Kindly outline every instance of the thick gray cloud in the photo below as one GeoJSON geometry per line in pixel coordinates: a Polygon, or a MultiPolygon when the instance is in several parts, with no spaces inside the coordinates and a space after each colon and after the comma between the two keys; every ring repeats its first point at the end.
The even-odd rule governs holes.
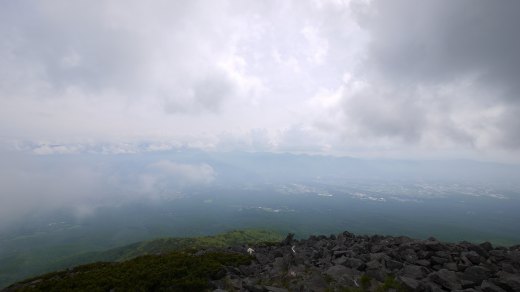
{"type": "MultiPolygon", "coordinates": [[[[139,1],[30,1],[1,2],[0,7],[0,136],[2,143],[28,142],[38,154],[80,152],[96,142],[111,151],[124,145],[146,141],[154,144],[181,145],[217,150],[231,149],[277,151],[318,152],[348,155],[402,156],[438,152],[497,160],[515,158],[520,150],[519,60],[520,40],[514,36],[520,14],[520,4],[514,1],[411,1],[318,0],[310,1],[157,1],[152,4],[139,1]]],[[[130,145],[121,151],[133,151],[130,145]]]]}
{"type": "Polygon", "coordinates": [[[370,32],[372,40],[368,49],[370,59],[375,74],[399,83],[432,83],[436,84],[448,82],[474,74],[478,82],[505,88],[504,97],[518,99],[518,87],[520,83],[520,59],[517,54],[520,49],[520,40],[517,36],[517,29],[520,12],[520,3],[516,1],[487,1],[483,0],[441,1],[423,1],[400,0],[391,2],[385,1],[371,1],[370,14],[362,18],[360,24],[370,32]]]}
{"type": "Polygon", "coordinates": [[[520,80],[520,40],[516,35],[520,10],[520,3],[512,1],[423,1],[402,0],[398,1],[372,1],[353,5],[359,25],[370,35],[362,65],[355,73],[355,77],[342,87],[344,112],[347,125],[345,131],[353,131],[359,135],[372,135],[377,138],[400,140],[404,143],[413,143],[442,146],[449,144],[456,148],[479,149],[506,149],[516,151],[520,149],[517,118],[519,114],[520,80]]]}

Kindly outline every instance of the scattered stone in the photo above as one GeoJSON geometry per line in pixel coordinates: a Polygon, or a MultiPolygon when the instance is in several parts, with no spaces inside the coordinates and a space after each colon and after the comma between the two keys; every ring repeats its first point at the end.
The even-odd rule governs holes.
{"type": "Polygon", "coordinates": [[[405,265],[403,269],[401,270],[401,274],[405,277],[411,278],[414,279],[421,279],[425,277],[429,271],[425,268],[420,266],[414,265],[405,265]]]}
{"type": "Polygon", "coordinates": [[[386,260],[385,262],[386,268],[392,271],[395,270],[401,269],[403,266],[404,265],[400,262],[393,260],[386,260]]]}
{"type": "Polygon", "coordinates": [[[497,273],[497,276],[499,276],[499,280],[497,280],[497,282],[501,287],[506,289],[507,290],[516,291],[520,291],[520,275],[519,273],[515,274],[508,273],[508,272],[501,271],[497,273]]]}
{"type": "Polygon", "coordinates": [[[360,270],[364,270],[366,267],[365,263],[360,259],[356,258],[347,258],[344,264],[346,266],[355,269],[360,270]]]}
{"type": "Polygon", "coordinates": [[[430,266],[431,262],[429,260],[423,259],[421,260],[419,260],[415,261],[415,264],[427,267],[430,266]]]}
{"type": "Polygon", "coordinates": [[[420,285],[420,282],[414,279],[407,277],[400,276],[399,279],[404,286],[405,287],[410,290],[413,291],[417,291],[420,285]]]}
{"type": "Polygon", "coordinates": [[[342,265],[336,265],[326,269],[328,270],[324,273],[337,281],[338,281],[344,276],[348,274],[350,270],[346,267],[342,265]]]}
{"type": "Polygon", "coordinates": [[[380,269],[382,268],[382,264],[378,261],[377,260],[373,260],[367,263],[366,262],[366,267],[367,271],[369,269],[380,269]]]}
{"type": "Polygon", "coordinates": [[[283,288],[282,288],[271,286],[265,286],[263,287],[267,290],[265,291],[274,292],[287,292],[290,290],[283,288]]]}
{"type": "Polygon", "coordinates": [[[506,292],[505,290],[497,286],[489,281],[485,280],[482,283],[481,287],[480,287],[482,291],[487,292],[506,292]]]}
{"type": "Polygon", "coordinates": [[[471,261],[472,264],[476,265],[480,264],[481,260],[480,259],[480,255],[474,251],[470,251],[468,252],[464,252],[463,255],[464,256],[471,261]]]}
{"type": "Polygon", "coordinates": [[[282,246],[287,245],[291,246],[293,243],[294,234],[293,233],[289,233],[286,237],[281,243],[282,246]]]}
{"type": "Polygon", "coordinates": [[[436,283],[445,288],[452,290],[458,290],[462,289],[462,285],[460,284],[460,280],[455,272],[444,269],[442,269],[438,271],[430,274],[429,276],[430,280],[431,280],[436,283]]]}
{"type": "Polygon", "coordinates": [[[442,266],[446,269],[453,271],[457,271],[458,269],[457,264],[452,262],[448,263],[446,263],[442,266]]]}
{"type": "Polygon", "coordinates": [[[318,273],[312,273],[309,279],[303,281],[304,291],[324,291],[328,288],[328,284],[322,276],[318,273]]]}
{"type": "Polygon", "coordinates": [[[437,264],[442,265],[448,262],[448,259],[440,257],[434,256],[431,257],[431,261],[433,264],[437,264]]]}
{"type": "Polygon", "coordinates": [[[481,243],[480,246],[481,247],[487,251],[489,252],[490,251],[493,249],[493,245],[488,241],[481,243]]]}
{"type": "Polygon", "coordinates": [[[489,271],[486,269],[480,266],[472,266],[467,268],[464,272],[462,276],[462,279],[470,281],[475,283],[479,285],[485,280],[489,278],[489,271]]]}

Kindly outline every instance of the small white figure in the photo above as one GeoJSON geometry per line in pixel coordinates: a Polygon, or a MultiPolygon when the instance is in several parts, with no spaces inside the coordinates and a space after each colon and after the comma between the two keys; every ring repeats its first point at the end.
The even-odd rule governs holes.
{"type": "Polygon", "coordinates": [[[251,248],[248,248],[247,251],[251,256],[254,252],[255,251],[251,248]]]}
{"type": "Polygon", "coordinates": [[[295,254],[296,254],[295,250],[295,246],[294,244],[291,248],[291,249],[294,255],[295,254]]]}

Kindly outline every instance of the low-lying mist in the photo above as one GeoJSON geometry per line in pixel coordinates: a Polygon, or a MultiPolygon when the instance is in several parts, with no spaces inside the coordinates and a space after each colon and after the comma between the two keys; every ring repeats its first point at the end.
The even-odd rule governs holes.
{"type": "Polygon", "coordinates": [[[240,187],[245,185],[317,182],[333,184],[339,182],[364,182],[368,184],[382,182],[437,182],[493,186],[506,190],[519,190],[516,178],[520,177],[520,166],[463,160],[428,161],[361,159],[340,157],[261,153],[232,152],[220,153],[185,149],[160,152],[148,152],[129,154],[68,154],[38,155],[23,153],[2,153],[2,165],[0,169],[0,228],[5,228],[28,215],[60,209],[67,209],[78,217],[87,216],[97,207],[116,205],[136,201],[154,201],[174,198],[187,189],[221,187],[240,187]]]}

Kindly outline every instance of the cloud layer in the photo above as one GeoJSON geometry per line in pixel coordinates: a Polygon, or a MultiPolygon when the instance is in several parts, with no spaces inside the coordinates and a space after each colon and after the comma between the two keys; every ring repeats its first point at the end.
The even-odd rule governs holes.
{"type": "Polygon", "coordinates": [[[147,142],[156,145],[181,145],[218,150],[286,151],[368,156],[469,157],[496,160],[510,160],[517,156],[520,148],[519,59],[520,41],[514,34],[520,18],[520,5],[514,1],[423,1],[401,0],[392,2],[351,0],[280,1],[157,1],[152,4],[135,1],[56,1],[42,3],[31,1],[3,2],[0,7],[0,140],[5,145],[29,143],[41,154],[81,151],[95,144],[115,149],[117,145],[147,142]]]}

